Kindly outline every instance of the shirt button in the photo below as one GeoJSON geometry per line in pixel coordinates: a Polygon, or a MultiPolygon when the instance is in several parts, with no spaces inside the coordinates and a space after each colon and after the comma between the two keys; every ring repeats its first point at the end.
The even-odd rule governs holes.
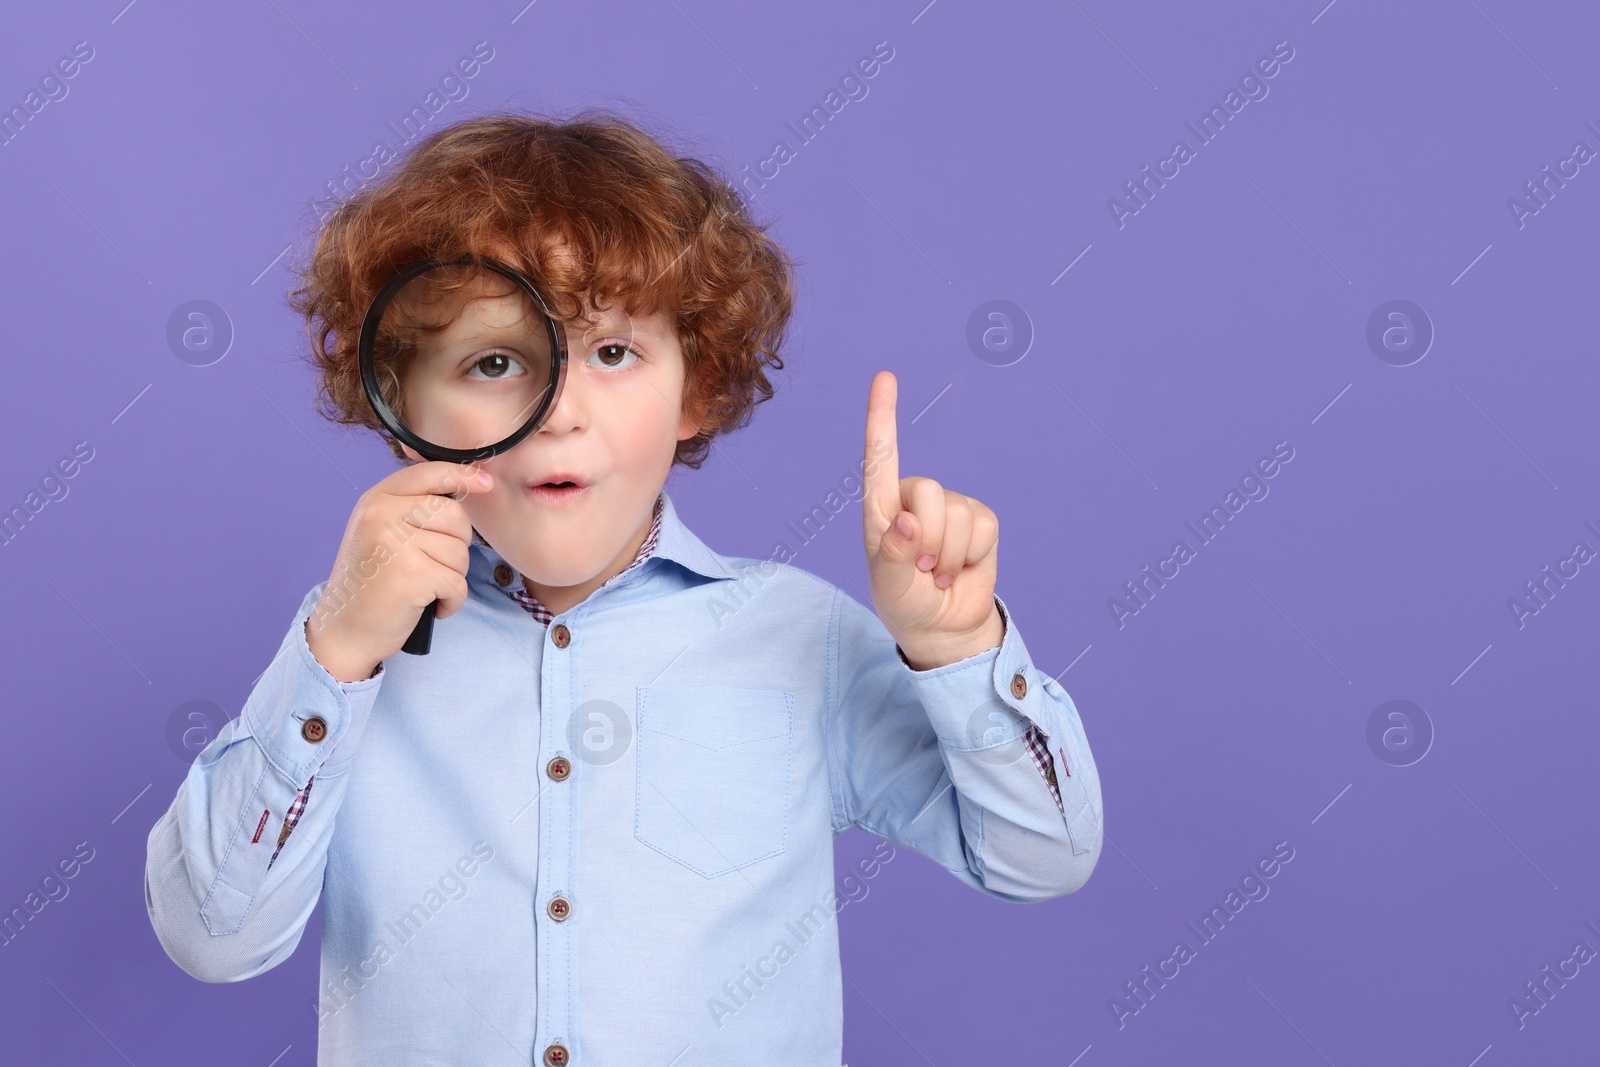
{"type": "Polygon", "coordinates": [[[506,562],[500,562],[495,567],[493,573],[494,579],[499,586],[504,587],[510,584],[513,577],[513,570],[506,562]]]}
{"type": "Polygon", "coordinates": [[[553,628],[551,634],[553,640],[557,647],[563,649],[567,647],[570,643],[571,638],[569,628],[564,624],[557,623],[553,628]]]}
{"type": "Polygon", "coordinates": [[[302,736],[307,742],[318,743],[326,737],[326,722],[322,717],[312,716],[303,721],[301,732],[302,736]]]}
{"type": "Polygon", "coordinates": [[[558,756],[551,759],[547,765],[547,773],[550,778],[556,781],[563,781],[569,776],[571,769],[570,763],[566,758],[558,756]]]}
{"type": "Polygon", "coordinates": [[[547,1067],[567,1067],[569,1061],[567,1048],[559,1043],[552,1043],[544,1049],[543,1062],[547,1067]]]}
{"type": "Polygon", "coordinates": [[[556,896],[550,900],[547,906],[547,911],[551,918],[558,922],[564,921],[569,917],[571,905],[567,899],[561,896],[556,896]]]}
{"type": "Polygon", "coordinates": [[[1013,677],[1010,684],[1011,691],[1014,697],[1020,700],[1025,697],[1027,690],[1027,682],[1023,672],[1017,672],[1013,677]]]}

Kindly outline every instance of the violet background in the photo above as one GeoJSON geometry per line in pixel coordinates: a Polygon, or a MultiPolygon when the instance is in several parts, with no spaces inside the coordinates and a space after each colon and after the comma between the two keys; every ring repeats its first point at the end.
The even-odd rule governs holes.
{"type": "MultiPolygon", "coordinates": [[[[878,40],[895,56],[752,200],[803,269],[781,392],[699,472],[677,472],[668,486],[692,527],[720,552],[761,557],[860,460],[867,382],[883,367],[899,375],[902,474],[928,474],[995,507],[1004,526],[999,585],[1040,668],[1059,675],[1079,707],[1102,775],[1110,846],[1082,892],[1029,907],[984,897],[905,849],[841,915],[847,1058],[853,1064],[1057,1063],[1494,1064],[1575,1062],[1594,1053],[1600,980],[1585,968],[1519,1030],[1507,1002],[1600,925],[1592,782],[1600,580],[1585,567],[1520,629],[1507,602],[1581,540],[1600,548],[1593,318],[1600,180],[1585,167],[1519,230],[1506,202],[1600,123],[1592,7],[1461,2],[977,5],[950,0],[762,7],[716,2],[244,4],[106,2],[12,7],[0,21],[0,104],[12,105],[79,39],[96,55],[0,154],[7,239],[0,510],[10,509],[80,439],[96,456],[0,553],[9,620],[3,657],[7,742],[0,751],[0,913],[9,912],[79,840],[96,856],[0,953],[5,1062],[313,1064],[318,918],[290,961],[247,983],[209,987],[180,972],[157,945],[141,900],[146,835],[183,778],[167,732],[176,708],[203,699],[235,715],[306,589],[325,577],[354,496],[393,468],[380,442],[324,424],[312,411],[303,330],[281,303],[316,198],[480,39],[496,55],[429,127],[506,107],[616,106],[684,133],[729,173],[757,164],[878,40]],[[1269,488],[1120,630],[1107,604],[1281,439],[1296,451],[1269,488]],[[1280,840],[1296,850],[1269,888],[1120,1030],[1108,1005],[1280,840]],[[1119,230],[1106,202],[1177,139],[1281,39],[1296,53],[1218,137],[1119,230]],[[1437,332],[1425,359],[1397,368],[1367,347],[1367,318],[1392,298],[1417,302],[1437,332]],[[167,346],[167,318],[192,298],[217,302],[236,332],[224,359],[194,367],[167,346]],[[1419,704],[1437,736],[1420,762],[1393,767],[1367,744],[1368,718],[1393,698],[1419,704]],[[1020,305],[1034,336],[1023,359],[996,367],[968,347],[968,318],[992,298],[1020,305]]],[[[854,504],[794,560],[862,597],[866,573],[854,504]]],[[[838,840],[840,870],[873,842],[855,830],[838,840]]]]}

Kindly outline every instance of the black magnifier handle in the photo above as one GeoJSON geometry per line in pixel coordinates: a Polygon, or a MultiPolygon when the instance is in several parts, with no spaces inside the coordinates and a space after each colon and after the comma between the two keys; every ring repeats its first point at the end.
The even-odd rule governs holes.
{"type": "Polygon", "coordinates": [[[424,608],[412,632],[400,650],[413,655],[425,655],[430,652],[431,641],[438,603],[437,599],[424,608]]]}

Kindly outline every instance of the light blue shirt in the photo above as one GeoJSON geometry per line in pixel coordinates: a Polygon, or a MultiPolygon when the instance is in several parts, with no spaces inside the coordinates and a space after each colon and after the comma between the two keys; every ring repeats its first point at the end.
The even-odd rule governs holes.
{"type": "Polygon", "coordinates": [[[875,613],[821,578],[788,564],[716,554],[679,520],[668,496],[655,551],[543,626],[504,592],[510,568],[490,546],[472,546],[467,605],[436,625],[431,655],[390,657],[373,679],[341,685],[309,653],[303,625],[327,583],[313,587],[240,714],[199,754],[148,840],[145,898],[164,950],[189,974],[209,982],[246,980],[290,956],[319,898],[324,902],[318,1056],[319,1065],[569,1064],[582,1067],[749,1064],[839,1067],[843,1039],[833,838],[853,825],[924,855],[978,891],[1025,903],[1076,891],[1088,879],[1102,851],[1101,785],[1078,712],[1062,686],[1034,665],[1011,616],[1001,646],[930,671],[910,670],[875,613]],[[1047,735],[1062,804],[1025,750],[1024,734],[1034,724],[1047,735]],[[315,774],[303,811],[269,870],[287,808],[315,774]]]}

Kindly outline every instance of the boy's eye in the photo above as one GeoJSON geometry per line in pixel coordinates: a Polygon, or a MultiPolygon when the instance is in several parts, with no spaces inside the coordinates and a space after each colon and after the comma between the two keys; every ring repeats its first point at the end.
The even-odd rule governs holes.
{"type": "Polygon", "coordinates": [[[482,357],[474,362],[468,372],[468,376],[482,379],[497,380],[519,376],[527,373],[520,363],[506,354],[497,352],[482,357]]]}
{"type": "Polygon", "coordinates": [[[609,342],[599,345],[590,356],[588,364],[610,370],[619,369],[631,366],[639,360],[638,354],[628,346],[619,342],[609,342]],[[595,362],[597,357],[600,362],[595,362]]]}

